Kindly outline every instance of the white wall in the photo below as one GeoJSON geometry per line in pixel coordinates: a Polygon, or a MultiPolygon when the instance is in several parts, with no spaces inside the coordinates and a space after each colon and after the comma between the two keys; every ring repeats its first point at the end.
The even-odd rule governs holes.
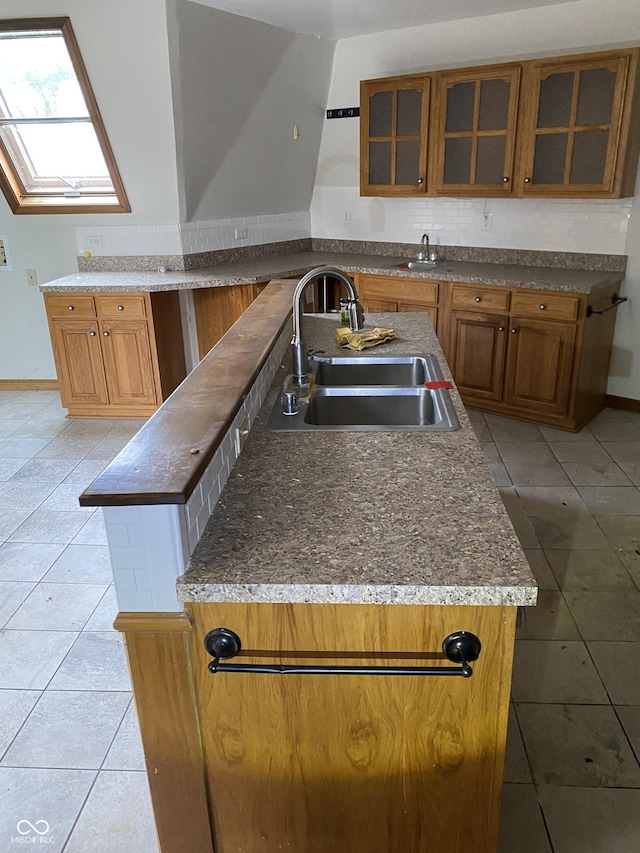
{"type": "MultiPolygon", "coordinates": [[[[334,239],[414,242],[427,230],[434,243],[563,251],[629,254],[630,260],[625,293],[640,302],[640,183],[633,201],[633,219],[629,228],[632,201],[429,199],[420,200],[367,198],[359,197],[359,128],[357,118],[325,121],[311,212],[312,235],[334,239]],[[489,230],[485,229],[484,212],[491,213],[489,230]]],[[[359,82],[363,79],[442,68],[602,49],[640,43],[640,2],[636,0],[579,0],[569,3],[468,20],[457,21],[342,40],[337,44],[328,102],[330,108],[356,106],[359,102],[359,82]]],[[[629,305],[620,309],[615,341],[615,372],[609,388],[610,393],[640,400],[640,336],[634,328],[629,305]]]]}
{"type": "Polygon", "coordinates": [[[334,48],[334,42],[297,34],[185,0],[177,0],[169,5],[170,47],[178,154],[182,222],[308,211],[314,182],[334,48]],[[299,138],[294,140],[294,124],[299,127],[299,138]]]}
{"type": "Polygon", "coordinates": [[[69,215],[13,215],[4,197],[0,195],[0,234],[8,235],[14,272],[0,272],[0,293],[4,297],[0,320],[0,379],[35,379],[56,378],[42,298],[37,288],[27,287],[25,269],[36,268],[40,283],[75,271],[77,250],[75,226],[91,227],[176,222],[178,218],[177,175],[164,0],[109,0],[108,4],[85,0],[66,0],[62,7],[54,0],[2,0],[1,18],[66,15],[70,17],[132,208],[131,214],[69,215]]]}

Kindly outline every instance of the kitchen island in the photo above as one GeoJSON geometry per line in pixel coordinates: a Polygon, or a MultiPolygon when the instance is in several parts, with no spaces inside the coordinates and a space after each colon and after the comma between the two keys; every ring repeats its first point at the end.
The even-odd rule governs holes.
{"type": "MultiPolygon", "coordinates": [[[[452,432],[355,432],[272,433],[265,420],[281,385],[288,328],[276,322],[260,360],[266,364],[276,352],[272,380],[237,461],[208,521],[203,490],[213,471],[193,430],[190,409],[214,405],[201,377],[227,371],[235,347],[237,376],[243,375],[241,347],[258,346],[255,318],[292,290],[289,282],[274,282],[267,290],[142,430],[122,456],[82,497],[86,505],[103,505],[116,566],[122,566],[124,514],[129,513],[131,544],[134,514],[182,502],[191,559],[177,583],[178,602],[160,607],[154,593],[146,612],[135,612],[126,588],[118,589],[121,612],[116,623],[125,635],[162,851],[232,851],[420,851],[494,853],[496,842],[517,605],[535,604],[536,586],[457,393],[451,393],[462,428],[452,432]],[[374,671],[356,674],[212,672],[204,636],[222,626],[239,635],[243,648],[233,664],[369,667],[374,671]],[[459,630],[476,634],[483,646],[468,679],[442,654],[443,639],[459,630]],[[435,668],[436,674],[379,675],[379,667],[435,668]],[[178,488],[177,459],[186,465],[178,488]],[[188,437],[178,437],[181,416],[188,437]]],[[[395,327],[398,336],[379,352],[435,352],[448,379],[446,364],[427,315],[382,315],[369,318],[371,324],[395,327]]],[[[305,318],[308,344],[332,352],[335,317],[305,318]]],[[[258,365],[252,364],[253,375],[227,415],[223,448],[244,400],[256,389],[258,365]]]]}

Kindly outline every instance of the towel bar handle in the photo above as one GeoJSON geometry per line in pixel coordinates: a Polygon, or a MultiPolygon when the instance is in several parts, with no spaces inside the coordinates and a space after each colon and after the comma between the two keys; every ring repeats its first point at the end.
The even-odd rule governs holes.
{"type": "Polygon", "coordinates": [[[595,314],[602,315],[628,300],[628,297],[621,297],[616,293],[614,293],[611,298],[611,304],[601,310],[596,310],[589,304],[586,311],[586,317],[589,318],[595,314]]]}
{"type": "Polygon", "coordinates": [[[222,662],[235,657],[240,651],[242,645],[239,636],[229,628],[215,628],[207,634],[204,641],[205,649],[214,659],[207,667],[212,674],[224,672],[276,674],[388,675],[453,676],[471,677],[473,673],[470,663],[478,659],[481,648],[480,640],[473,633],[462,631],[454,632],[446,637],[442,645],[443,652],[450,661],[462,665],[454,667],[424,666],[409,667],[399,666],[343,666],[329,665],[323,666],[305,665],[257,664],[231,664],[222,662]]]}

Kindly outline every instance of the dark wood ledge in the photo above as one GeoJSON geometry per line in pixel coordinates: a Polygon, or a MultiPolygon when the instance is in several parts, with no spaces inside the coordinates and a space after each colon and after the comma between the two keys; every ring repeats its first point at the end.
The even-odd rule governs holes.
{"type": "Polygon", "coordinates": [[[172,504],[184,504],[192,493],[233,421],[290,315],[296,281],[276,280],[271,282],[251,305],[97,479],[80,496],[80,506],[110,506],[172,504]]]}

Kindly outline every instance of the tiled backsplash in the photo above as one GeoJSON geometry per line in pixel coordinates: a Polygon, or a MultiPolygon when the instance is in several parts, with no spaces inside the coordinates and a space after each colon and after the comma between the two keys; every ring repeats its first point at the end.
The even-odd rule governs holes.
{"type": "Polygon", "coordinates": [[[423,199],[360,197],[357,187],[316,187],[311,206],[311,229],[314,238],[411,243],[418,243],[422,232],[428,232],[432,244],[612,254],[624,254],[632,199],[610,200],[536,199],[477,199],[429,198],[423,199]]]}
{"type": "Polygon", "coordinates": [[[235,438],[237,429],[245,419],[250,429],[262,405],[291,339],[292,330],[290,322],[285,327],[231,425],[193,492],[185,505],[170,505],[103,507],[119,611],[173,611],[183,609],[176,597],[175,584],[177,577],[185,571],[190,556],[203,533],[238,455],[235,438]]]}

